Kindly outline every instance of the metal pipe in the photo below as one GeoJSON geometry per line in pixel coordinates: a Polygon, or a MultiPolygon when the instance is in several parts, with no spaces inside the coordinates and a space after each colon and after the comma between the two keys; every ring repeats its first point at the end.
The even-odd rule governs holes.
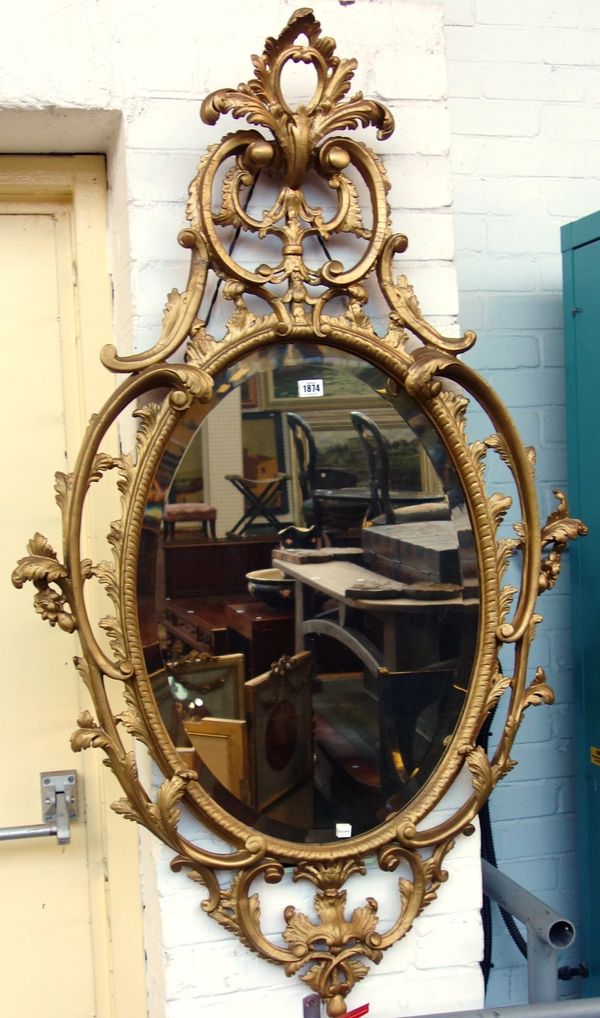
{"type": "Polygon", "coordinates": [[[528,999],[530,1003],[543,1003],[556,1002],[558,998],[558,983],[556,950],[547,943],[528,926],[527,951],[528,999]]]}
{"type": "Polygon", "coordinates": [[[38,825],[26,825],[0,828],[0,841],[16,840],[20,839],[37,838],[48,836],[58,835],[58,828],[56,824],[40,824],[38,825]]]}
{"type": "Polygon", "coordinates": [[[540,900],[486,861],[482,860],[483,889],[485,894],[522,922],[544,942],[556,951],[566,948],[572,943],[575,937],[575,928],[573,924],[550,908],[540,900]]]}
{"type": "Polygon", "coordinates": [[[600,997],[577,1000],[568,999],[559,1001],[517,1005],[515,1006],[489,1008],[477,1010],[448,1012],[419,1016],[419,1018],[600,1018],[600,997]]]}

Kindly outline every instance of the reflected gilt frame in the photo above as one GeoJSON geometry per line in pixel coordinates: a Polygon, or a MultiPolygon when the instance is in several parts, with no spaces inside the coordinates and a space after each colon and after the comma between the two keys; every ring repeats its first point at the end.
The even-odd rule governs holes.
{"type": "Polygon", "coordinates": [[[347,994],[384,952],[404,936],[445,878],[443,860],[458,836],[471,831],[473,819],[498,781],[515,765],[510,752],[525,709],[554,699],[542,668],[527,682],[527,654],[541,615],[536,613],[537,596],[555,584],[568,540],[586,531],[582,523],[569,517],[566,499],[557,491],[558,509],[540,527],[534,480],[535,452],[523,446],[506,409],[489,384],[459,357],[476,342],[474,332],[446,338],[424,319],[410,283],[394,271],[394,257],[406,251],[407,237],[391,231],[387,175],[379,157],[351,132],[373,126],[382,140],[393,132],[393,119],[383,104],[350,92],[356,61],[339,57],[310,10],[301,9],[253,61],[254,77],[244,85],[211,93],[201,105],[203,122],[214,125],[223,113],[248,122],[249,128],[230,132],[208,150],[189,189],[188,224],[178,239],[191,254],[187,289],[169,293],[161,335],[152,350],[124,357],[109,345],[100,354],[107,370],[126,376],[107,403],[90,422],[73,475],[57,474],[56,497],[63,514],[64,542],[62,562],[43,536],[36,533],[12,575],[16,586],[33,581],[35,610],[52,625],[79,636],[82,652],[75,662],[92,698],[96,717],[84,711],[71,741],[74,751],[99,747],[125,792],[112,809],[149,830],[174,851],[173,868],[183,869],[207,890],[202,909],[259,955],[301,977],[325,1001],[329,1016],[345,1014],[347,994]],[[481,609],[475,659],[462,716],[435,771],[406,807],[366,834],[329,844],[292,843],[253,830],[213,800],[181,758],[163,728],[144,665],[136,601],[137,564],[144,510],[161,455],[181,415],[193,404],[211,409],[213,379],[241,357],[281,342],[316,342],[347,351],[376,365],[390,378],[390,388],[405,386],[441,437],[464,491],[476,545],[481,609]],[[115,475],[122,498],[122,517],[109,528],[114,561],[95,564],[81,556],[81,517],[95,483],[105,484],[115,475]],[[306,916],[291,903],[283,912],[280,938],[269,939],[260,925],[260,879],[276,884],[289,866],[295,879],[315,885],[314,913],[306,916]],[[398,871],[396,920],[382,928],[376,901],[366,893],[363,905],[347,913],[345,884],[350,876],[365,873],[369,856],[385,871],[398,871]],[[136,454],[115,457],[102,451],[102,441],[122,413],[156,389],[169,390],[164,399],[135,411],[139,424],[136,454]],[[498,529],[512,501],[505,493],[487,493],[483,476],[487,454],[499,455],[515,480],[520,517],[515,536],[499,536],[498,529]],[[223,228],[239,229],[259,244],[266,238],[281,243],[281,260],[252,269],[238,262],[219,236],[223,228]],[[233,307],[223,336],[212,338],[198,314],[209,275],[222,281],[222,295],[233,307]],[[318,82],[311,101],[291,109],[281,91],[281,72],[289,62],[313,65],[318,82]],[[305,241],[315,236],[323,245],[344,234],[360,239],[363,251],[348,265],[326,256],[317,268],[305,260],[305,241]],[[209,851],[188,840],[178,826],[184,805],[229,844],[226,852],[209,851]],[[129,736],[144,744],[165,777],[154,799],[140,780],[129,736]],[[274,204],[256,219],[243,202],[260,173],[279,187],[274,204]],[[472,787],[453,815],[431,820],[431,813],[465,767],[472,787]],[[490,758],[477,741],[484,722],[501,698],[507,702],[501,734],[490,758]],[[488,439],[469,443],[466,428],[467,398],[476,401],[492,423],[488,439]],[[102,583],[115,609],[100,621],[89,617],[83,590],[92,582],[102,583]],[[310,203],[303,189],[308,176],[320,179],[338,205],[330,219],[310,203]],[[366,311],[371,284],[388,306],[387,331],[377,333],[366,311]],[[504,583],[505,571],[513,555],[521,558],[519,589],[504,583]],[[370,221],[365,225],[356,177],[369,197],[370,221]],[[112,709],[115,685],[123,691],[124,709],[112,709]]]}

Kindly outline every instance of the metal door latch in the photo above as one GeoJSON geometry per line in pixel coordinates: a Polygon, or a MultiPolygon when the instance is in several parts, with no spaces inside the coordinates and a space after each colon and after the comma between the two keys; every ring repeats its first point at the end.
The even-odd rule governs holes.
{"type": "Polygon", "coordinates": [[[70,821],[78,817],[78,798],[77,773],[73,769],[64,771],[44,772],[40,773],[40,786],[43,824],[0,828],[0,841],[42,837],[55,835],[60,846],[70,843],[70,821]]]}

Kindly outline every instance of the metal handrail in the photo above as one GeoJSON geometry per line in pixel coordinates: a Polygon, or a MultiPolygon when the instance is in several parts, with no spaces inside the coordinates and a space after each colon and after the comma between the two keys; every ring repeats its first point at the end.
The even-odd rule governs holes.
{"type": "Polygon", "coordinates": [[[570,946],[576,935],[574,924],[559,914],[488,862],[482,859],[483,892],[527,927],[528,997],[530,1004],[555,1002],[558,997],[557,952],[570,946]]]}

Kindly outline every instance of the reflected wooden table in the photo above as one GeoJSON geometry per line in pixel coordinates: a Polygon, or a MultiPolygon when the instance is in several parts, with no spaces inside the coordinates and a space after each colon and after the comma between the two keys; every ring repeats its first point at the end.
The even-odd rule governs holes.
{"type": "MultiPolygon", "coordinates": [[[[283,560],[274,553],[273,565],[295,580],[295,644],[297,652],[303,648],[305,636],[310,633],[320,633],[333,637],[354,652],[370,672],[376,674],[382,667],[394,672],[398,666],[398,616],[414,614],[444,608],[463,610],[465,603],[460,586],[449,596],[447,584],[404,584],[386,578],[359,564],[356,559],[349,561],[337,557],[330,561],[292,561],[290,552],[283,560]],[[364,634],[346,623],[349,609],[369,613],[381,621],[383,635],[382,646],[378,647],[364,634]],[[309,602],[315,590],[338,603],[338,621],[325,618],[310,618],[309,602]],[[418,597],[402,595],[402,591],[411,589],[419,593],[418,597]],[[427,597],[427,586],[431,587],[431,598],[427,597]],[[401,596],[393,596],[398,591],[401,596]]],[[[356,549],[348,549],[348,553],[356,556],[356,549]]]]}

